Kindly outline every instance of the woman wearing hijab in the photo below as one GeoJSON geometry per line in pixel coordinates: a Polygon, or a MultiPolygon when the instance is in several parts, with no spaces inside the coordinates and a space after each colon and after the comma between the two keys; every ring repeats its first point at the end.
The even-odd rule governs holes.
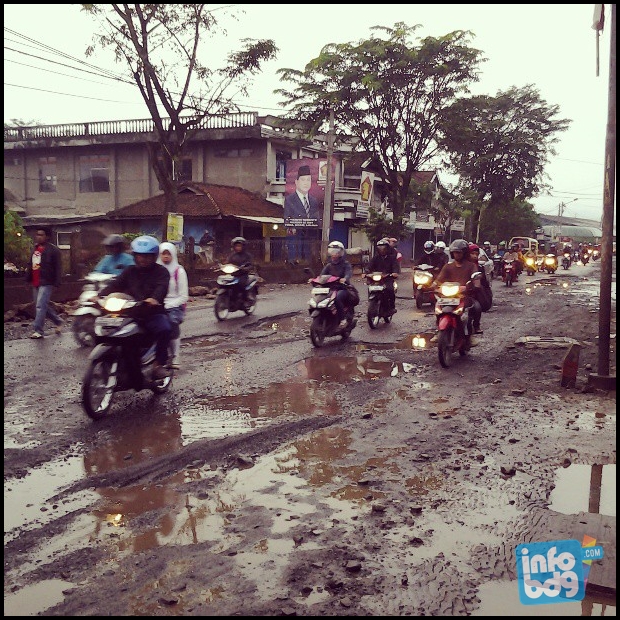
{"type": "Polygon", "coordinates": [[[160,247],[158,262],[166,267],[170,275],[168,291],[164,300],[164,306],[172,325],[171,346],[173,355],[170,367],[177,370],[180,366],[179,360],[180,352],[180,325],[184,320],[187,301],[189,297],[188,286],[188,278],[185,268],[178,263],[176,246],[169,242],[161,242],[160,247]]]}

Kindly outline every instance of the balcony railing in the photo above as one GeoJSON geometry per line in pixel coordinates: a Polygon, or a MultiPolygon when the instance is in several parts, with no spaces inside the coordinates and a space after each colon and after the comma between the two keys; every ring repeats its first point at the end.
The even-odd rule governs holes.
{"type": "MultiPolygon", "coordinates": [[[[114,135],[144,133],[151,133],[155,131],[155,125],[152,119],[135,119],[133,120],[88,122],[67,124],[4,128],[4,142],[11,142],[52,138],[80,138],[92,136],[114,135]]],[[[223,115],[212,115],[204,117],[196,126],[200,129],[223,129],[256,126],[258,116],[257,112],[243,112],[223,115]]],[[[165,127],[169,119],[162,119],[165,127]]]]}

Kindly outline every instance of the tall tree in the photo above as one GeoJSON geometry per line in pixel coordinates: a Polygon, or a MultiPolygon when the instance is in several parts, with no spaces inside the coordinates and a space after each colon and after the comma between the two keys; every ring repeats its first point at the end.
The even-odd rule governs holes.
{"type": "Polygon", "coordinates": [[[482,210],[506,209],[509,204],[518,205],[546,189],[544,168],[549,156],[556,154],[553,146],[558,140],[558,134],[569,127],[570,120],[553,118],[559,113],[559,106],[546,104],[532,84],[521,88],[513,87],[494,96],[479,96],[459,99],[446,109],[439,125],[440,132],[439,145],[446,153],[453,172],[459,174],[458,193],[467,192],[475,196],[471,225],[474,236],[478,229],[482,210]]]}
{"type": "Polygon", "coordinates": [[[281,79],[295,84],[292,88],[275,90],[292,109],[291,116],[296,120],[309,121],[314,132],[326,129],[330,110],[334,110],[337,133],[343,138],[354,138],[358,143],[358,148],[376,155],[382,168],[391,208],[395,217],[402,220],[413,173],[431,162],[438,151],[435,141],[437,125],[443,109],[460,93],[467,93],[469,85],[477,80],[477,66],[482,61],[481,52],[468,46],[471,34],[467,31],[456,31],[439,38],[427,37],[415,44],[412,40],[418,26],[410,27],[400,21],[391,28],[379,26],[370,29],[380,34],[354,43],[332,43],[324,46],[318,57],[310,61],[303,71],[282,68],[278,72],[281,79]]]}
{"type": "Polygon", "coordinates": [[[157,142],[147,144],[151,164],[165,196],[165,208],[162,217],[163,239],[167,239],[167,214],[175,211],[178,186],[177,173],[187,144],[205,117],[239,111],[231,97],[247,92],[249,76],[259,73],[262,62],[274,58],[278,50],[273,41],[244,39],[242,49],[229,54],[223,67],[216,69],[209,68],[208,63],[199,61],[201,46],[209,36],[217,31],[219,23],[214,13],[215,7],[202,4],[165,4],[123,5],[115,4],[99,5],[81,4],[82,10],[92,15],[101,28],[86,53],[88,57],[98,48],[112,48],[117,61],[126,63],[129,79],[137,85],[155,126],[157,142]]]}

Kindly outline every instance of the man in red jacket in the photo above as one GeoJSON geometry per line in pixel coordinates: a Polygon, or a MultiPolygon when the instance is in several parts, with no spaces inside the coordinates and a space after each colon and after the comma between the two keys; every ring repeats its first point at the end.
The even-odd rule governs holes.
{"type": "Polygon", "coordinates": [[[26,274],[26,281],[32,284],[33,290],[33,298],[35,306],[35,319],[33,325],[33,332],[29,337],[33,339],[42,339],[44,335],[44,324],[47,316],[55,325],[55,332],[60,335],[63,322],[50,304],[50,300],[54,287],[60,286],[62,269],[60,249],[49,241],[53,230],[49,227],[41,227],[36,230],[35,237],[35,245],[26,274]]]}

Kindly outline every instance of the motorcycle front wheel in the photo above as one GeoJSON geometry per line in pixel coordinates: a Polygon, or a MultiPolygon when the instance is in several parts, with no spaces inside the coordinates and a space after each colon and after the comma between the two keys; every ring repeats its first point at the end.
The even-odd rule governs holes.
{"type": "Polygon", "coordinates": [[[251,315],[254,311],[256,307],[257,297],[257,292],[253,289],[248,291],[247,290],[245,304],[243,309],[246,315],[251,315]]]}
{"type": "Polygon", "coordinates": [[[116,373],[118,367],[118,363],[109,359],[99,359],[90,364],[85,374],[82,386],[82,404],[87,415],[94,420],[99,420],[107,415],[111,407],[117,380],[116,373]]]}
{"type": "Polygon", "coordinates": [[[218,321],[224,321],[228,316],[230,311],[229,307],[230,303],[229,295],[227,293],[216,295],[214,307],[214,312],[215,316],[218,321]]]}
{"type": "Polygon", "coordinates": [[[452,342],[453,337],[452,329],[440,331],[438,342],[438,355],[439,361],[442,367],[447,368],[451,366],[452,362],[453,345],[452,342]]]}
{"type": "Polygon", "coordinates": [[[424,302],[423,299],[423,293],[420,291],[416,291],[415,296],[415,302],[417,310],[422,309],[422,307],[424,302]]]}
{"type": "Polygon", "coordinates": [[[513,279],[511,274],[507,274],[506,277],[506,286],[508,287],[512,286],[513,279]]]}
{"type": "Polygon", "coordinates": [[[74,317],[72,328],[73,334],[76,341],[81,347],[93,347],[95,343],[95,334],[94,330],[95,318],[93,315],[82,315],[74,317]]]}
{"type": "Polygon", "coordinates": [[[367,314],[368,325],[371,329],[375,329],[378,327],[380,320],[380,305],[378,299],[371,299],[369,303],[367,314]]]}
{"type": "Polygon", "coordinates": [[[319,348],[323,346],[327,327],[326,322],[324,316],[318,316],[313,318],[312,323],[310,329],[310,337],[312,342],[315,347],[319,348]]]}

